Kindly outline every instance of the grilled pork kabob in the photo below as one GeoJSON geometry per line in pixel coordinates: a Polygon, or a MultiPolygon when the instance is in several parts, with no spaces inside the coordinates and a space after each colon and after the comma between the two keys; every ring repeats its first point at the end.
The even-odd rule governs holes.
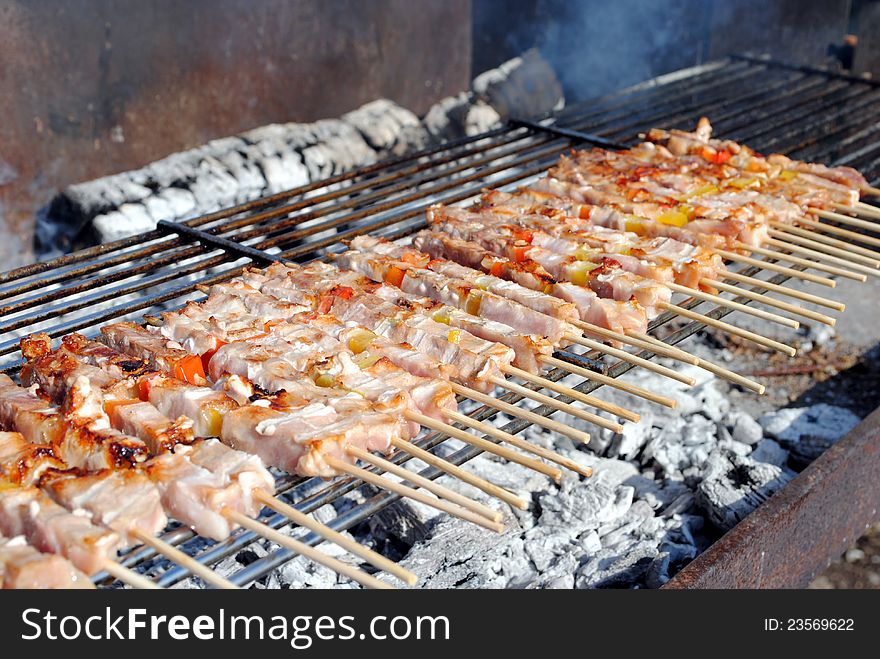
{"type": "MultiPolygon", "coordinates": [[[[266,456],[269,463],[303,475],[333,476],[345,470],[353,449],[368,455],[370,450],[387,450],[401,434],[400,421],[387,414],[373,411],[361,396],[343,391],[346,414],[341,414],[327,404],[307,401],[300,396],[283,391],[272,393],[254,390],[251,384],[238,376],[232,376],[220,384],[222,388],[256,398],[252,404],[239,406],[225,392],[187,382],[153,371],[141,360],[107,345],[76,335],[69,335],[63,339],[64,346],[79,358],[116,376],[136,372],[141,396],[169,416],[180,414],[192,419],[203,419],[205,431],[227,439],[233,449],[243,448],[266,456]]],[[[383,479],[378,484],[493,530],[502,530],[496,512],[431,481],[413,475],[411,480],[445,500],[434,499],[408,487],[383,479]]],[[[137,354],[161,351],[165,364],[178,364],[190,358],[201,360],[201,356],[188,353],[158,334],[131,323],[121,323],[102,328],[102,339],[137,354]]],[[[381,568],[409,582],[413,582],[413,575],[373,552],[322,526],[276,499],[259,496],[261,502],[381,568]]],[[[278,536],[274,541],[291,547],[318,562],[333,562],[333,569],[365,584],[363,573],[344,569],[346,565],[286,536],[278,536]]],[[[509,499],[519,506],[519,499],[507,493],[509,499]]],[[[474,485],[482,485],[484,480],[473,477],[474,485]]],[[[312,387],[326,397],[328,390],[312,387]]],[[[256,532],[266,535],[271,529],[264,528],[256,532]]],[[[196,436],[201,434],[198,421],[195,427],[196,436]]],[[[494,486],[486,489],[493,492],[502,489],[494,486]]]]}
{"type": "MultiPolygon", "coordinates": [[[[583,473],[583,469],[554,452],[536,447],[521,439],[475,421],[459,413],[453,387],[449,380],[454,368],[403,344],[396,344],[360,326],[342,322],[330,314],[306,313],[274,318],[270,314],[252,315],[236,293],[241,293],[255,311],[264,311],[272,305],[254,299],[254,290],[249,287],[221,285],[205,301],[188,304],[183,310],[164,314],[160,330],[165,337],[197,350],[210,346],[203,356],[209,356],[208,371],[213,380],[224,388],[234,390],[245,382],[252,386],[234,395],[248,400],[260,391],[285,389],[312,401],[323,401],[334,390],[345,394],[344,404],[350,406],[348,395],[353,392],[372,402],[379,402],[392,396],[404,404],[403,415],[417,424],[409,436],[418,431],[418,423],[445,432],[449,428],[434,422],[459,421],[518,447],[583,473]],[[306,376],[318,386],[279,378],[278,368],[306,376]],[[250,339],[235,341],[224,330],[233,326],[235,336],[241,337],[244,324],[254,328],[250,339]],[[189,339],[203,337],[201,348],[189,339]]],[[[558,472],[502,450],[503,456],[557,478],[558,472]]],[[[494,445],[455,433],[459,437],[493,452],[499,452],[494,445]]]]}
{"type": "MultiPolygon", "coordinates": [[[[490,389],[494,386],[508,388],[592,422],[619,431],[619,424],[611,424],[605,419],[569,406],[564,407],[554,399],[538,395],[504,379],[503,374],[511,374],[630,420],[637,420],[638,416],[629,411],[541,378],[510,364],[519,356],[506,345],[515,345],[521,349],[520,358],[534,360],[534,354],[528,352],[533,345],[539,345],[543,338],[525,334],[503,324],[470,314],[457,308],[405,292],[393,284],[402,281],[409,264],[391,265],[385,272],[387,284],[379,283],[358,273],[339,269],[329,264],[314,262],[305,267],[275,264],[263,272],[248,272],[241,278],[245,283],[275,297],[303,304],[316,303],[344,322],[355,322],[393,341],[404,342],[419,350],[455,365],[464,364],[469,375],[476,376],[473,388],[466,392],[458,388],[457,392],[484,403],[552,429],[580,441],[588,439],[583,432],[505,404],[474,391],[481,380],[490,389]]],[[[606,380],[603,376],[581,369],[585,377],[606,380]]],[[[565,368],[578,369],[573,366],[560,362],[565,368]]]]}
{"type": "MultiPolygon", "coordinates": [[[[548,219],[545,215],[488,210],[470,211],[463,209],[435,206],[429,213],[432,224],[448,236],[477,242],[482,247],[488,247],[523,260],[533,260],[556,276],[566,277],[604,296],[623,298],[631,292],[642,297],[653,293],[644,281],[653,282],[668,290],[668,294],[679,293],[703,299],[796,329],[799,325],[798,321],[722,298],[706,290],[723,278],[726,271],[720,256],[704,249],[664,238],[646,241],[633,233],[592,227],[584,220],[554,216],[548,219]]],[[[669,301],[653,296],[653,306],[647,306],[651,318],[661,309],[679,311],[669,306],[669,301]]],[[[440,233],[441,248],[444,241],[440,233]]]]}
{"type": "MultiPolygon", "coordinates": [[[[871,268],[801,245],[790,245],[771,237],[772,226],[788,227],[810,213],[872,227],[868,223],[820,210],[827,205],[857,211],[842,202],[859,192],[815,176],[823,187],[784,175],[768,179],[759,172],[745,172],[729,165],[708,163],[699,156],[674,157],[662,147],[647,143],[626,151],[613,152],[597,149],[575,153],[571,158],[563,157],[544,179],[532,186],[531,195],[551,194],[570,197],[579,203],[578,214],[604,226],[627,229],[654,236],[663,235],[712,247],[727,259],[749,262],[742,254],[750,252],[773,256],[831,274],[862,280],[876,268],[876,261],[870,261],[871,268]],[[823,262],[818,262],[768,249],[764,244],[794,253],[804,253],[823,262]],[[839,201],[828,200],[834,193],[839,201]]],[[[831,280],[813,275],[799,275],[789,274],[831,286],[831,280]]]]}
{"type": "Polygon", "coordinates": [[[93,589],[94,585],[88,577],[65,558],[56,554],[41,552],[29,545],[25,537],[20,535],[10,539],[0,535],[0,589],[93,589]]]}
{"type": "MultiPolygon", "coordinates": [[[[414,583],[414,575],[367,549],[313,523],[305,516],[273,498],[274,480],[257,456],[229,448],[215,439],[193,439],[192,421],[181,416],[172,422],[147,401],[112,398],[115,394],[135,386],[142,394],[152,387],[154,397],[160,404],[173,406],[179,399],[173,378],[162,377],[158,383],[146,364],[77,335],[65,337],[64,346],[54,353],[48,352],[48,337],[39,336],[23,340],[25,353],[31,358],[22,375],[39,386],[55,387],[55,395],[74,396],[83,380],[80,369],[70,363],[72,357],[82,359],[78,366],[83,366],[87,355],[101,360],[105,367],[101,372],[111,376],[103,391],[92,389],[82,407],[98,418],[108,408],[115,424],[131,427],[139,434],[156,435],[158,429],[164,441],[155,443],[160,454],[148,461],[136,474],[143,480],[142,472],[156,485],[166,510],[201,534],[223,540],[238,525],[244,526],[370,587],[388,586],[355,568],[251,520],[267,504],[358,555],[410,583],[414,583]],[[63,386],[77,371],[81,375],[65,393],[63,386]],[[188,431],[174,436],[166,429],[176,425],[188,431]],[[133,383],[132,372],[141,374],[133,383]]],[[[208,568],[165,544],[154,539],[143,529],[137,529],[134,539],[146,543],[214,585],[229,587],[233,586],[208,568]]],[[[206,408],[193,416],[207,425],[214,424],[213,413],[220,407],[212,390],[181,382],[201,399],[206,408]]],[[[122,517],[112,513],[112,502],[110,512],[92,511],[102,519],[122,517]]],[[[65,491],[79,487],[80,480],[65,482],[65,491]]],[[[113,472],[111,478],[135,478],[126,472],[113,472]]],[[[52,483],[52,494],[56,499],[62,492],[52,483]]],[[[82,494],[79,499],[60,502],[79,505],[82,494]]],[[[104,413],[101,423],[108,424],[111,418],[104,413]]],[[[160,529],[165,526],[157,523],[153,528],[160,529]]]]}

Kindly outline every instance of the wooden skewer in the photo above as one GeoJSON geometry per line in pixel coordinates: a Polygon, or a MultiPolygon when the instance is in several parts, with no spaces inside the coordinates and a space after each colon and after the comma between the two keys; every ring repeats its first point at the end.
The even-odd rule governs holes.
{"type": "Polygon", "coordinates": [[[874,187],[869,185],[861,186],[861,192],[864,194],[876,196],[880,196],[880,188],[874,187]]]}
{"type": "MultiPolygon", "coordinates": [[[[525,501],[511,492],[499,486],[489,482],[408,441],[400,439],[392,439],[392,445],[399,450],[409,454],[457,479],[474,486],[496,499],[520,509],[528,506],[525,501]]],[[[502,520],[502,514],[472,499],[452,493],[456,495],[453,502],[478,514],[498,522],[502,520]]]]}
{"type": "Polygon", "coordinates": [[[129,534],[145,545],[150,547],[173,562],[187,569],[194,575],[199,577],[205,582],[222,589],[238,589],[238,587],[216,572],[179,549],[157,538],[138,529],[133,529],[129,534]]]}
{"type": "Polygon", "coordinates": [[[609,429],[615,432],[622,432],[622,426],[618,423],[609,420],[587,411],[563,403],[552,397],[545,395],[516,383],[498,378],[500,381],[498,385],[508,390],[529,398],[537,402],[560,410],[586,421],[609,429]]]}
{"type": "Polygon", "coordinates": [[[661,303],[657,306],[661,308],[672,311],[680,315],[741,337],[753,342],[789,355],[790,356],[795,356],[797,351],[793,347],[725,322],[667,303],[661,303]]]}
{"type": "Polygon", "coordinates": [[[739,243],[738,247],[749,250],[753,253],[760,254],[778,260],[783,260],[810,268],[816,270],[862,282],[866,281],[867,277],[865,275],[841,268],[783,253],[756,246],[749,246],[743,243],[739,243]]]}
{"type": "Polygon", "coordinates": [[[790,277],[801,279],[833,288],[837,286],[834,280],[809,273],[803,272],[763,260],[756,259],[725,250],[719,249],[713,250],[726,259],[737,262],[784,274],[790,277]]]}
{"type": "Polygon", "coordinates": [[[675,399],[660,395],[645,389],[593,371],[564,361],[553,357],[540,357],[542,363],[576,374],[587,379],[602,383],[630,394],[673,409],[678,405],[675,399]]]}
{"type": "MultiPolygon", "coordinates": [[[[715,364],[702,359],[698,359],[695,365],[722,378],[740,385],[761,395],[765,393],[765,386],[762,384],[715,364]]],[[[653,342],[663,343],[660,340],[649,335],[644,335],[653,342]]]]}
{"type": "Polygon", "coordinates": [[[450,419],[478,430],[485,428],[492,429],[493,436],[516,447],[587,477],[591,475],[591,469],[579,465],[575,462],[551,450],[527,441],[522,438],[503,431],[487,424],[478,421],[458,412],[451,412],[450,419]]]}
{"type": "Polygon", "coordinates": [[[840,302],[773,283],[728,270],[723,272],[723,278],[728,279],[786,295],[793,298],[812,303],[839,311],[845,311],[845,304],[840,302]]]}
{"type": "Polygon", "coordinates": [[[527,410],[522,409],[510,404],[473,390],[468,393],[463,392],[466,389],[455,383],[450,383],[455,391],[485,405],[493,407],[508,414],[519,417],[530,422],[566,436],[576,441],[588,443],[591,435],[585,432],[527,410]]]}
{"type": "MultiPolygon", "coordinates": [[[[287,548],[305,557],[357,582],[366,587],[378,589],[394,589],[391,584],[381,581],[357,568],[325,554],[317,549],[267,526],[237,511],[224,507],[221,512],[226,518],[242,527],[252,531],[276,544],[287,548]]],[[[328,461],[334,459],[328,457],[328,461]]]]}
{"type": "Polygon", "coordinates": [[[716,280],[706,279],[703,282],[720,290],[752,299],[761,303],[781,309],[830,326],[836,326],[836,318],[835,318],[776,299],[760,293],[730,285],[716,280]]]}
{"type": "Polygon", "coordinates": [[[864,214],[868,216],[880,219],[880,209],[876,206],[860,201],[856,203],[855,210],[858,213],[864,214]]]}
{"type": "Polygon", "coordinates": [[[825,236],[816,232],[810,232],[794,227],[788,227],[782,231],[774,228],[769,229],[768,234],[772,237],[783,240],[788,244],[796,244],[811,247],[826,254],[835,255],[845,259],[850,259],[869,266],[880,268],[880,252],[874,252],[849,243],[825,236]]]}
{"type": "Polygon", "coordinates": [[[506,373],[560,394],[566,395],[574,399],[602,410],[621,418],[636,422],[640,420],[640,416],[636,413],[617,405],[580,392],[563,384],[546,379],[515,367],[511,366],[504,369],[506,373]]]}
{"type": "MultiPolygon", "coordinates": [[[[866,280],[868,275],[873,276],[880,276],[876,266],[870,267],[852,261],[859,255],[851,254],[849,260],[833,256],[807,247],[796,245],[792,245],[780,240],[773,238],[768,238],[766,244],[778,247],[793,252],[806,254],[831,263],[845,264],[849,270],[854,275],[859,272],[862,281],[866,280]]],[[[856,276],[850,276],[849,279],[856,279],[856,276]]]]}
{"type": "Polygon", "coordinates": [[[880,231],[880,227],[877,222],[855,218],[839,213],[814,208],[810,208],[809,212],[815,216],[834,221],[844,224],[858,227],[876,232],[880,231]]]}
{"type": "Polygon", "coordinates": [[[857,216],[861,216],[876,219],[880,219],[880,210],[868,204],[861,202],[857,202],[856,206],[850,206],[834,202],[830,203],[835,210],[857,216]]]}
{"type": "Polygon", "coordinates": [[[641,367],[650,371],[688,385],[692,386],[696,384],[696,379],[690,376],[685,375],[671,369],[642,358],[622,350],[607,346],[599,342],[587,338],[574,335],[566,335],[567,339],[579,345],[608,354],[621,360],[641,367]]]}
{"type": "Polygon", "coordinates": [[[443,433],[472,445],[483,450],[548,476],[557,482],[561,482],[561,471],[542,462],[522,455],[506,447],[476,436],[449,424],[434,419],[421,413],[408,411],[406,415],[409,419],[418,423],[423,426],[443,433]]]}
{"type": "Polygon", "coordinates": [[[720,296],[707,293],[703,291],[672,283],[666,285],[675,292],[681,293],[696,298],[712,302],[720,306],[724,306],[766,320],[795,329],[798,329],[800,325],[798,321],[769,312],[729,300],[720,296]]]}
{"type": "Polygon", "coordinates": [[[845,237],[862,243],[876,247],[880,247],[880,239],[873,236],[869,236],[864,234],[814,220],[798,217],[796,222],[802,225],[812,227],[825,233],[830,233],[845,237]]]}
{"type": "Polygon", "coordinates": [[[640,341],[648,347],[644,349],[653,350],[656,354],[678,360],[691,365],[698,365],[701,359],[675,346],[666,343],[657,339],[649,334],[628,330],[627,335],[640,341]]]}
{"type": "Polygon", "coordinates": [[[358,478],[377,487],[414,500],[464,520],[499,533],[504,531],[504,525],[490,520],[483,516],[444,500],[433,497],[424,492],[380,476],[365,469],[350,464],[332,456],[327,456],[325,459],[332,468],[338,471],[358,478]]]}
{"type": "Polygon", "coordinates": [[[684,351],[665,344],[658,346],[642,339],[638,333],[630,332],[623,334],[609,330],[581,321],[571,321],[573,325],[583,330],[586,334],[620,342],[626,344],[664,356],[695,365],[699,359],[684,351]]]}
{"type": "Polygon", "coordinates": [[[132,570],[121,565],[117,562],[108,558],[100,564],[103,570],[116,579],[136,589],[161,589],[155,582],[132,570]]]}
{"type": "Polygon", "coordinates": [[[396,475],[405,481],[432,493],[439,499],[445,500],[474,512],[494,524],[499,524],[504,517],[501,513],[490,508],[482,506],[484,510],[475,510],[470,504],[480,504],[436,482],[408,470],[381,457],[354,446],[350,446],[346,450],[350,455],[366,463],[381,469],[386,472],[396,475]]]}
{"type": "Polygon", "coordinates": [[[260,490],[256,490],[254,494],[256,499],[268,507],[291,520],[296,524],[308,529],[326,540],[339,546],[352,554],[365,560],[377,568],[395,576],[410,586],[415,585],[417,581],[417,576],[397,563],[362,545],[350,537],[332,529],[316,520],[310,516],[285,503],[276,497],[271,496],[260,490]]]}

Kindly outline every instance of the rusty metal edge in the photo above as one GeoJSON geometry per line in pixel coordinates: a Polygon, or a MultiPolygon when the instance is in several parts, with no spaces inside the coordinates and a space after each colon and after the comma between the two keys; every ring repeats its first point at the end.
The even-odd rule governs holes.
{"type": "Polygon", "coordinates": [[[880,504],[880,407],[845,437],[827,450],[801,473],[727,533],[665,585],[665,589],[750,588],[802,588],[854,543],[870,523],[877,521],[880,504]]]}

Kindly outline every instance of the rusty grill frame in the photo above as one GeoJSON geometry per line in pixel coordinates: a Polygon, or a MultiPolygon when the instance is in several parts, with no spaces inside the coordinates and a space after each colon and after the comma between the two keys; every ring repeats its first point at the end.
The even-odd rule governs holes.
{"type": "MultiPolygon", "coordinates": [[[[161,222],[155,230],[0,274],[0,365],[0,371],[14,375],[22,363],[12,358],[20,335],[41,329],[55,338],[76,330],[92,334],[101,323],[137,317],[158,307],[191,299],[198,285],[228,280],[249,265],[285,258],[304,263],[340,246],[340,241],[365,233],[400,239],[424,227],[423,212],[431,202],[458,203],[474,197],[484,186],[509,187],[541,174],[566,149],[590,143],[611,148],[636,141],[640,132],[654,126],[690,128],[701,115],[709,115],[721,136],[745,142],[761,151],[770,149],[800,158],[855,166],[875,185],[880,177],[880,126],[870,119],[880,113],[880,83],[820,69],[792,65],[747,55],[738,55],[665,76],[553,114],[527,120],[512,119],[503,127],[347,172],[308,185],[255,200],[180,223],[161,222]],[[94,305],[108,303],[110,308],[88,311],[94,305]],[[133,299],[114,304],[110,301],[127,296],[133,299]],[[858,140],[863,147],[848,148],[858,140]]],[[[363,485],[358,479],[340,477],[291,504],[306,514],[363,485]]],[[[327,523],[337,531],[347,530],[398,499],[400,495],[382,491],[327,523]]],[[[258,537],[240,528],[231,537],[197,553],[196,559],[209,566],[242,550],[258,537]]],[[[296,555],[283,547],[243,568],[230,578],[242,586],[262,577],[296,555]]],[[[635,367],[620,360],[607,365],[591,353],[579,354],[562,349],[557,358],[616,377],[635,367]]],[[[692,320],[663,339],[675,345],[705,326],[692,320]]],[[[185,527],[166,532],[161,538],[183,548],[196,535],[185,527]]],[[[153,549],[139,548],[127,554],[122,564],[135,568],[155,556],[153,549]]],[[[688,309],[703,304],[713,308],[705,313],[718,320],[733,310],[690,298],[678,304],[688,309]]],[[[156,583],[169,587],[190,574],[177,565],[162,573],[156,583]]],[[[464,447],[445,458],[458,466],[481,454],[480,448],[464,447]]],[[[288,475],[279,478],[276,489],[281,496],[308,480],[288,475]]],[[[431,431],[414,442],[427,450],[445,441],[445,435],[431,431]]],[[[275,529],[290,523],[280,514],[264,514],[260,521],[275,529]]],[[[494,417],[498,411],[482,405],[470,414],[479,421],[494,417]]],[[[509,433],[521,433],[530,423],[517,418],[502,428],[509,433]]],[[[650,331],[667,323],[675,316],[668,311],[652,321],[650,331]]],[[[680,585],[722,584],[707,578],[676,581],[680,585]]],[[[585,381],[574,388],[587,394],[602,385],[585,381]]],[[[313,546],[323,540],[309,531],[298,538],[313,546]]],[[[433,480],[443,474],[430,466],[419,473],[433,480]]],[[[523,397],[511,392],[497,398],[515,404],[523,397]]],[[[532,411],[547,416],[557,411],[543,404],[532,411]]],[[[413,458],[399,452],[390,459],[399,465],[413,458]]],[[[545,376],[555,381],[567,374],[556,369],[545,376]]],[[[752,267],[739,270],[748,275],[760,274],[762,269],[752,267]]],[[[778,274],[767,281],[780,284],[789,278],[778,274]]],[[[800,475],[779,494],[789,491],[804,478],[800,475]]],[[[749,305],[752,300],[735,296],[735,301],[749,305]]],[[[563,403],[572,399],[555,395],[563,403]]]]}

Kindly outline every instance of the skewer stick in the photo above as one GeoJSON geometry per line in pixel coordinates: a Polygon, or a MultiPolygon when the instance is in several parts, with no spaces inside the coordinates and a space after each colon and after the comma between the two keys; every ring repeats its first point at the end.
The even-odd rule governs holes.
{"type": "MultiPolygon", "coordinates": [[[[581,409],[552,397],[540,393],[534,390],[524,387],[506,379],[490,376],[488,381],[504,389],[515,392],[538,403],[543,404],[581,419],[594,423],[599,419],[611,425],[616,425],[590,412],[581,409]]],[[[584,398],[590,398],[588,395],[584,398]]]]}
{"type": "Polygon", "coordinates": [[[697,358],[682,350],[667,345],[657,346],[640,338],[638,333],[630,332],[623,334],[574,319],[571,323],[588,334],[610,340],[618,341],[631,346],[650,351],[658,355],[664,356],[696,365],[697,358]]]}
{"type": "Polygon", "coordinates": [[[778,227],[769,229],[769,235],[785,241],[790,244],[797,244],[812,247],[817,250],[844,258],[852,259],[864,264],[880,268],[880,252],[872,251],[845,241],[835,239],[816,232],[810,232],[793,226],[771,223],[771,226],[778,227]]]}
{"type": "Polygon", "coordinates": [[[481,431],[485,428],[489,428],[493,431],[492,435],[499,439],[530,453],[580,474],[588,477],[592,474],[589,468],[582,467],[575,462],[551,450],[527,441],[522,438],[503,431],[487,424],[478,421],[458,412],[451,412],[449,418],[463,424],[481,431]]]}
{"type": "MultiPolygon", "coordinates": [[[[580,392],[563,384],[546,379],[510,365],[504,369],[506,373],[560,394],[564,395],[612,414],[621,418],[636,422],[640,420],[640,416],[636,413],[617,405],[580,392]]],[[[506,383],[498,385],[506,388],[506,383]]]]}
{"type": "Polygon", "coordinates": [[[520,395],[526,396],[537,402],[560,410],[586,421],[609,429],[615,432],[622,432],[622,426],[618,423],[606,419],[590,412],[568,405],[563,408],[562,405],[566,405],[556,399],[545,395],[513,382],[497,378],[502,381],[497,385],[520,395]]]}
{"type": "Polygon", "coordinates": [[[660,395],[642,388],[593,371],[552,357],[541,357],[540,361],[549,366],[553,366],[591,380],[613,387],[630,394],[673,409],[678,405],[675,399],[660,395]]]}
{"type": "Polygon", "coordinates": [[[880,238],[870,236],[840,227],[801,217],[795,221],[802,225],[812,227],[823,232],[839,235],[869,245],[876,247],[880,247],[880,238]]]}
{"type": "Polygon", "coordinates": [[[432,493],[439,498],[471,510],[487,520],[498,525],[504,517],[500,512],[484,506],[438,483],[406,469],[403,467],[357,447],[350,446],[345,449],[350,455],[364,462],[381,469],[386,472],[393,474],[414,485],[432,493]],[[476,504],[480,508],[475,511],[471,504],[476,504]]]}
{"type": "Polygon", "coordinates": [[[507,414],[521,418],[531,423],[536,424],[580,442],[585,443],[589,442],[590,434],[554,420],[496,399],[490,396],[460,386],[451,382],[454,391],[459,394],[466,395],[476,401],[495,408],[507,414]]]}
{"type": "Polygon", "coordinates": [[[791,356],[795,356],[798,351],[793,347],[725,322],[667,303],[659,303],[659,307],[676,313],[690,319],[695,320],[716,328],[741,337],[763,346],[770,348],[791,356]]]}
{"type": "Polygon", "coordinates": [[[724,306],[766,320],[795,329],[798,329],[800,325],[798,321],[773,313],[758,309],[724,298],[720,296],[707,293],[703,291],[672,283],[666,285],[675,292],[684,294],[695,298],[712,302],[720,306],[724,306]]]}
{"type": "Polygon", "coordinates": [[[716,280],[704,279],[705,283],[719,290],[731,293],[751,299],[761,303],[781,309],[830,326],[836,326],[836,318],[835,318],[776,299],[760,293],[730,285],[716,280]]]}
{"type": "Polygon", "coordinates": [[[508,448],[469,433],[449,424],[439,421],[421,413],[408,411],[406,415],[409,419],[423,426],[443,433],[510,461],[548,476],[556,482],[561,482],[561,471],[542,462],[522,455],[508,448]]]}
{"type": "Polygon", "coordinates": [[[874,187],[869,185],[865,185],[860,188],[862,193],[867,195],[880,196],[880,188],[874,187]]]}
{"type": "MultiPolygon", "coordinates": [[[[400,451],[407,453],[461,481],[472,485],[489,495],[512,506],[522,509],[527,506],[526,502],[509,491],[487,481],[408,441],[400,439],[392,439],[392,445],[400,451]]],[[[456,495],[455,503],[497,522],[501,521],[502,515],[498,512],[462,495],[456,495]]]]}
{"type": "Polygon", "coordinates": [[[836,202],[831,202],[831,205],[835,210],[857,216],[861,216],[869,218],[880,219],[880,209],[862,202],[857,202],[855,206],[850,206],[836,202]]]}
{"type": "Polygon", "coordinates": [[[618,358],[623,361],[637,365],[645,369],[688,385],[693,386],[696,382],[695,378],[677,372],[671,369],[642,358],[622,350],[607,346],[591,339],[586,338],[573,335],[567,335],[566,338],[577,344],[618,358]]]}
{"type": "Polygon", "coordinates": [[[679,360],[692,365],[699,365],[700,358],[677,347],[666,343],[650,335],[650,334],[628,330],[626,334],[641,341],[649,347],[645,348],[656,352],[656,354],[679,360]]]}
{"type": "Polygon", "coordinates": [[[833,288],[836,287],[836,282],[831,279],[793,269],[763,260],[756,259],[725,250],[719,249],[713,250],[726,259],[737,262],[784,274],[790,277],[801,279],[833,288]]]}
{"type": "Polygon", "coordinates": [[[739,282],[771,291],[783,294],[793,298],[812,303],[839,311],[845,311],[845,304],[819,296],[783,286],[728,270],[723,272],[723,278],[739,282]]]}
{"type": "MultiPolygon", "coordinates": [[[[393,589],[392,585],[379,580],[357,568],[325,554],[317,549],[267,526],[237,511],[224,507],[220,512],[229,520],[267,539],[276,544],[287,548],[303,556],[359,583],[365,587],[379,589],[393,589]]],[[[328,461],[334,459],[328,457],[328,461]]]]}
{"type": "Polygon", "coordinates": [[[783,253],[756,246],[750,246],[743,243],[738,243],[738,247],[742,249],[749,250],[753,253],[764,255],[774,259],[787,261],[795,264],[800,265],[816,270],[862,282],[866,281],[867,277],[851,270],[841,268],[783,253]]]}
{"type": "MultiPolygon", "coordinates": [[[[863,281],[867,279],[867,275],[876,276],[880,276],[876,266],[870,267],[852,261],[859,255],[850,255],[849,260],[833,256],[817,250],[802,246],[789,244],[783,241],[773,238],[767,238],[766,244],[778,247],[793,252],[806,254],[831,263],[844,264],[853,274],[860,273],[859,275],[863,281]]],[[[850,276],[851,279],[855,279],[855,276],[850,276]]]]}
{"type": "Polygon", "coordinates": [[[173,562],[187,569],[194,575],[199,577],[205,582],[222,589],[238,589],[239,587],[229,581],[210,568],[174,546],[138,529],[130,530],[130,535],[145,545],[150,547],[173,562]]]}
{"type": "Polygon", "coordinates": [[[499,533],[504,532],[504,525],[444,500],[433,497],[424,492],[380,476],[365,469],[350,464],[332,456],[327,456],[325,459],[332,468],[340,472],[348,474],[380,488],[414,500],[480,526],[499,533]]]}
{"type": "Polygon", "coordinates": [[[856,203],[855,208],[856,212],[880,219],[880,208],[876,207],[876,206],[860,201],[856,203]]]}
{"type": "Polygon", "coordinates": [[[161,589],[155,582],[132,570],[121,565],[108,557],[101,565],[102,569],[116,579],[136,589],[161,589]]]}
{"type": "Polygon", "coordinates": [[[377,568],[395,576],[410,586],[415,585],[417,581],[417,576],[397,563],[362,545],[350,537],[331,529],[308,515],[285,503],[276,497],[271,496],[260,490],[255,490],[255,498],[268,507],[286,517],[298,525],[308,529],[326,540],[339,546],[352,554],[365,560],[377,568]]]}
{"type": "Polygon", "coordinates": [[[876,232],[880,231],[880,227],[877,222],[855,218],[842,214],[815,208],[809,208],[809,212],[816,216],[843,224],[858,227],[876,232]]]}
{"type": "MultiPolygon", "coordinates": [[[[744,387],[761,395],[765,393],[765,386],[762,384],[715,364],[699,358],[696,365],[701,368],[722,378],[744,387]]],[[[660,340],[649,335],[645,335],[652,341],[662,343],[660,340]]]]}

